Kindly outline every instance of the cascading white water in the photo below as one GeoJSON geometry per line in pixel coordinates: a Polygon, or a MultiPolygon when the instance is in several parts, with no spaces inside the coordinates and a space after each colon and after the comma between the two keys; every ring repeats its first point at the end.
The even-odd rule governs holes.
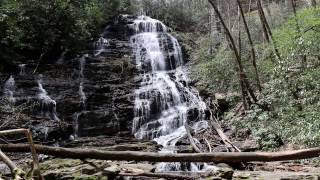
{"type": "MultiPolygon", "coordinates": [[[[194,128],[207,128],[208,125],[205,119],[206,104],[202,101],[197,91],[188,86],[188,79],[186,73],[183,69],[184,63],[180,46],[178,42],[174,37],[167,33],[167,27],[160,21],[144,16],[140,16],[133,22],[133,28],[137,34],[131,37],[131,41],[134,51],[136,66],[141,73],[138,79],[141,79],[140,87],[135,90],[135,116],[133,122],[133,132],[136,138],[143,139],[152,139],[163,146],[161,152],[170,153],[174,153],[176,149],[175,145],[180,139],[186,135],[185,123],[192,121],[194,128]]],[[[157,171],[175,171],[182,170],[180,163],[160,163],[157,167],[157,171]]],[[[196,165],[192,163],[188,169],[192,171],[199,170],[196,165]]]]}
{"type": "Polygon", "coordinates": [[[15,80],[14,80],[13,76],[9,76],[11,77],[6,81],[4,85],[4,89],[3,91],[4,97],[6,97],[11,105],[15,105],[14,104],[16,100],[14,97],[14,93],[16,88],[15,84],[15,80]]]}
{"type": "Polygon", "coordinates": [[[82,56],[79,61],[80,61],[79,64],[79,82],[80,80],[79,88],[80,104],[82,108],[80,109],[84,110],[86,105],[86,98],[87,100],[84,90],[84,77],[85,79],[84,73],[86,61],[86,59],[88,56],[88,54],[86,54],[82,56]]]}
{"type": "Polygon", "coordinates": [[[20,70],[19,75],[21,76],[25,75],[25,70],[26,64],[20,64],[19,67],[20,70]]]}
{"type": "Polygon", "coordinates": [[[42,79],[38,80],[38,92],[37,97],[40,103],[41,110],[41,114],[52,119],[53,120],[60,121],[60,120],[57,115],[56,108],[56,101],[51,98],[48,94],[46,90],[44,89],[42,83],[42,79]]]}
{"type": "Polygon", "coordinates": [[[101,37],[97,40],[99,41],[96,41],[94,45],[95,51],[94,56],[99,56],[103,51],[104,53],[104,51],[109,44],[108,40],[103,37],[101,37]]]}
{"type": "Polygon", "coordinates": [[[79,60],[79,91],[78,91],[80,102],[79,100],[80,106],[80,112],[76,112],[73,116],[73,121],[74,119],[73,126],[74,131],[73,135],[74,137],[72,138],[77,138],[79,135],[79,118],[81,115],[81,114],[85,112],[86,108],[86,102],[87,98],[84,89],[84,78],[85,80],[84,72],[86,63],[86,59],[89,55],[88,54],[84,54],[79,60]]]}
{"type": "Polygon", "coordinates": [[[56,62],[56,64],[62,65],[64,63],[66,52],[67,54],[67,51],[63,51],[65,52],[62,52],[60,56],[56,62]]]}

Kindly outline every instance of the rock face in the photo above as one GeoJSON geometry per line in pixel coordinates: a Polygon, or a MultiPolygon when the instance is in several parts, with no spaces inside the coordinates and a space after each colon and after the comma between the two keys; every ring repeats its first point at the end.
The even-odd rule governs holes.
{"type": "MultiPolygon", "coordinates": [[[[79,55],[79,58],[68,60],[59,59],[56,63],[50,64],[40,63],[36,73],[32,73],[36,67],[38,62],[22,65],[23,70],[16,74],[12,74],[15,80],[16,88],[14,95],[16,99],[16,106],[26,102],[29,106],[34,103],[35,105],[32,112],[28,112],[29,116],[24,119],[33,123],[20,123],[21,126],[31,127],[49,138],[54,134],[55,138],[61,138],[62,134],[72,135],[75,128],[79,137],[80,136],[113,135],[120,134],[130,134],[133,115],[134,91],[136,84],[135,76],[136,72],[135,66],[131,59],[132,49],[130,43],[130,36],[134,33],[129,27],[135,17],[127,16],[120,16],[111,24],[107,26],[102,36],[104,40],[104,48],[97,53],[97,50],[90,50],[87,55],[79,55]],[[64,130],[65,132],[60,134],[50,126],[46,126],[43,122],[54,121],[50,120],[50,116],[46,116],[45,113],[40,113],[42,109],[37,103],[38,82],[41,78],[41,83],[50,98],[56,102],[56,108],[57,116],[61,121],[55,125],[59,127],[63,123],[68,125],[64,130]]],[[[1,81],[7,79],[11,74],[5,74],[0,77],[1,81]]],[[[1,92],[5,88],[1,84],[1,92]]]]}

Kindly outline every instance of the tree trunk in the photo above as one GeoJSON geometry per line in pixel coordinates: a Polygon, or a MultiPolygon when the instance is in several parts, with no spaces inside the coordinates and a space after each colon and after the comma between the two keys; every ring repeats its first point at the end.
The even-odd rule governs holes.
{"type": "MultiPolygon", "coordinates": [[[[302,34],[301,29],[298,22],[297,17],[296,5],[296,1],[295,0],[291,0],[291,3],[295,21],[296,25],[296,29],[298,33],[299,37],[298,38],[302,37],[302,34]]],[[[307,56],[302,52],[298,52],[301,53],[299,56],[301,60],[301,65],[302,69],[305,69],[307,66],[307,56]]]]}
{"type": "Polygon", "coordinates": [[[259,13],[260,20],[263,25],[263,29],[266,37],[267,35],[268,39],[267,40],[269,43],[271,38],[273,44],[273,48],[275,52],[275,54],[280,61],[281,58],[280,53],[277,47],[276,42],[273,37],[273,35],[270,27],[268,22],[267,21],[265,14],[263,10],[263,8],[260,0],[257,0],[257,5],[259,13]]]}
{"type": "MultiPolygon", "coordinates": [[[[257,102],[257,98],[256,98],[248,80],[248,79],[244,71],[243,65],[242,64],[240,55],[236,46],[235,42],[229,29],[226,25],[223,19],[219,10],[215,4],[213,0],[208,0],[209,2],[212,6],[224,29],[227,37],[229,41],[229,44],[235,55],[235,58],[236,62],[238,65],[239,81],[241,88],[243,99],[247,99],[244,92],[247,91],[248,91],[248,93],[254,101],[255,102],[257,102]]],[[[246,102],[243,103],[246,104],[246,102]]]]}
{"type": "MultiPolygon", "coordinates": [[[[264,162],[279,161],[294,160],[311,158],[320,157],[320,148],[307,149],[291,151],[279,152],[227,152],[205,153],[191,153],[171,154],[144,152],[120,151],[105,151],[90,149],[83,149],[54,147],[38,145],[35,145],[36,151],[42,154],[50,155],[62,158],[83,159],[89,158],[90,159],[110,160],[125,161],[139,161],[162,162],[205,162],[228,163],[250,162],[259,161],[264,162]]],[[[29,152],[29,146],[24,144],[0,144],[0,149],[6,152],[29,152]]]]}
{"type": "Polygon", "coordinates": [[[257,86],[260,92],[262,90],[259,76],[257,68],[256,59],[256,54],[253,42],[250,31],[248,25],[248,24],[245,17],[241,4],[239,0],[236,0],[239,8],[240,12],[244,25],[246,33],[248,37],[249,42],[251,49],[251,53],[252,63],[254,68],[256,80],[257,86]]]}

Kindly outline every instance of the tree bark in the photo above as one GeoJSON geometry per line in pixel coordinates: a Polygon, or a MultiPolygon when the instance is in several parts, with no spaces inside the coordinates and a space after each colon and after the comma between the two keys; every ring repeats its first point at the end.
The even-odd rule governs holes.
{"type": "Polygon", "coordinates": [[[268,41],[269,43],[271,38],[273,44],[273,48],[275,52],[275,54],[280,61],[281,58],[280,53],[277,47],[276,42],[274,39],[271,29],[265,15],[261,2],[261,0],[257,0],[257,4],[259,13],[260,20],[263,25],[264,32],[265,34],[268,38],[267,42],[268,41]]]}
{"type": "Polygon", "coordinates": [[[312,7],[316,8],[317,6],[316,0],[311,0],[311,3],[312,7]]]}
{"type": "MultiPolygon", "coordinates": [[[[319,157],[320,155],[320,148],[307,149],[291,151],[279,152],[227,152],[205,153],[189,153],[173,154],[169,154],[146,152],[118,151],[103,151],[91,149],[82,149],[70,148],[52,147],[39,145],[35,145],[36,151],[42,154],[50,155],[62,158],[83,159],[89,158],[90,159],[110,160],[125,161],[139,161],[162,162],[205,162],[228,163],[251,162],[262,161],[260,162],[282,161],[303,159],[319,157]]],[[[29,152],[29,146],[24,144],[0,144],[1,149],[6,152],[29,152]]]]}
{"type": "Polygon", "coordinates": [[[248,25],[248,24],[245,17],[242,6],[239,0],[236,0],[238,5],[239,9],[244,25],[246,33],[248,37],[249,42],[251,49],[251,53],[252,63],[254,68],[256,80],[257,86],[260,92],[262,89],[258,72],[257,68],[256,59],[256,54],[253,42],[250,31],[248,25]]]}

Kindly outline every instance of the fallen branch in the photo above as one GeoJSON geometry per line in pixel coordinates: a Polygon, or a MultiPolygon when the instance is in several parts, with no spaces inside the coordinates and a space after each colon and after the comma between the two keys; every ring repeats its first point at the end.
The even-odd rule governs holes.
{"type": "MultiPolygon", "coordinates": [[[[105,151],[90,149],[63,148],[59,147],[53,147],[38,145],[34,145],[37,152],[42,154],[55,156],[61,158],[84,159],[88,158],[91,159],[109,160],[128,161],[139,161],[162,162],[204,162],[227,163],[252,162],[260,161],[262,162],[279,161],[294,160],[311,158],[320,157],[320,148],[305,149],[301,150],[278,152],[227,152],[205,153],[186,153],[172,154],[160,153],[144,152],[122,151],[105,151]]],[[[0,144],[0,149],[5,152],[29,152],[29,146],[24,144],[0,144]]]]}
{"type": "Polygon", "coordinates": [[[213,118],[212,113],[211,112],[211,116],[210,119],[212,120],[208,122],[210,122],[212,126],[218,134],[225,145],[228,151],[229,150],[233,150],[233,149],[238,152],[242,152],[241,151],[239,148],[232,144],[232,143],[229,139],[224,133],[220,125],[219,125],[217,120],[213,118]]]}
{"type": "Polygon", "coordinates": [[[190,130],[190,126],[186,124],[185,123],[185,127],[188,138],[191,145],[196,152],[201,153],[202,152],[195,143],[191,134],[190,130]]]}
{"type": "Polygon", "coordinates": [[[8,166],[11,171],[14,178],[14,180],[18,180],[23,179],[21,178],[25,176],[25,172],[18,168],[11,159],[2,152],[0,148],[0,161],[2,161],[8,166]]]}
{"type": "Polygon", "coordinates": [[[208,140],[204,137],[203,137],[207,145],[209,152],[212,152],[212,149],[210,144],[208,140]]]}
{"type": "MultiPolygon", "coordinates": [[[[33,161],[33,165],[32,170],[30,173],[32,174],[33,172],[42,180],[43,178],[40,172],[40,168],[38,158],[38,154],[37,156],[36,150],[34,146],[34,144],[31,132],[27,129],[15,129],[11,130],[8,130],[0,131],[0,135],[4,136],[7,135],[23,134],[27,137],[29,144],[29,150],[31,150],[32,157],[33,161]]],[[[14,170],[10,168],[13,173],[17,173],[12,171],[14,170]]],[[[8,163],[7,165],[10,167],[8,163]]],[[[1,151],[1,147],[0,149],[1,151]]]]}

